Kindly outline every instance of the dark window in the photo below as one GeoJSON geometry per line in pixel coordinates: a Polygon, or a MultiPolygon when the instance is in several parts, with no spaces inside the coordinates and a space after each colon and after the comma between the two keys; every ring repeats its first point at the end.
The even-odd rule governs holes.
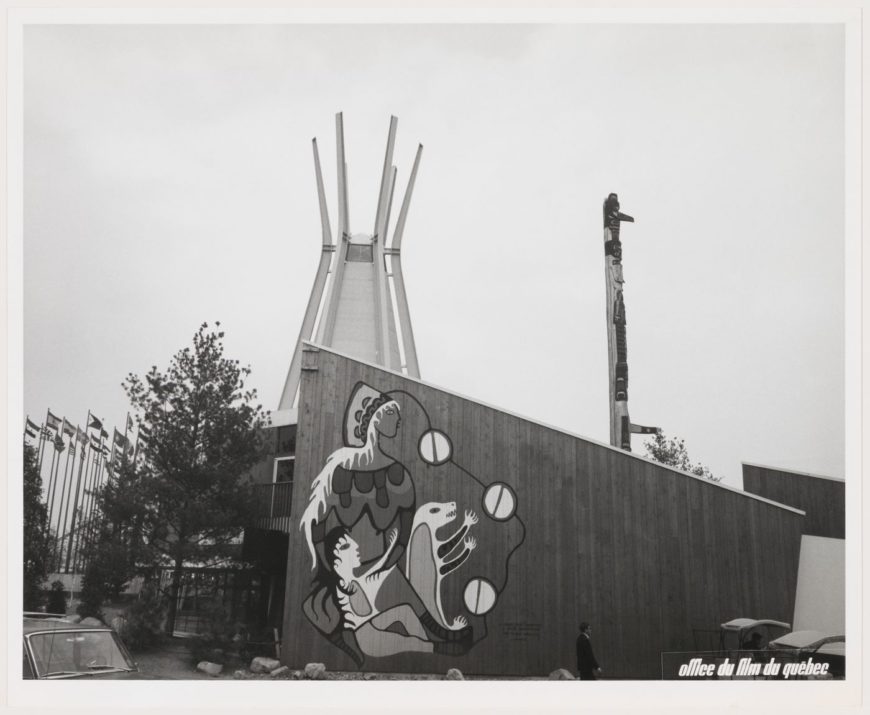
{"type": "Polygon", "coordinates": [[[294,454],[296,450],[296,438],[297,424],[289,425],[278,427],[277,432],[277,449],[278,453],[289,453],[294,454]]]}
{"type": "Polygon", "coordinates": [[[274,480],[276,483],[281,482],[292,482],[294,474],[295,462],[294,458],[275,459],[275,465],[274,480]]]}
{"type": "Polygon", "coordinates": [[[348,247],[346,262],[364,262],[373,263],[373,250],[370,244],[366,245],[350,244],[348,247]]]}

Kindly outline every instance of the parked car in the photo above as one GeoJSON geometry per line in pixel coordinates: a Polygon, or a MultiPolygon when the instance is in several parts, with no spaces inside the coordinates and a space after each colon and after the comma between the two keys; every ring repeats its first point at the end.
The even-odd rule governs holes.
{"type": "Polygon", "coordinates": [[[78,623],[56,614],[39,614],[25,613],[23,620],[23,679],[36,679],[98,678],[105,679],[155,679],[141,673],[118,635],[110,628],[95,619],[85,619],[78,623]]]}
{"type": "Polygon", "coordinates": [[[771,641],[769,647],[772,655],[776,655],[782,658],[790,658],[795,662],[803,662],[811,659],[816,663],[827,663],[829,667],[827,672],[830,677],[835,678],[845,677],[845,634],[833,634],[810,630],[803,630],[793,632],[771,641]]]}
{"type": "Polygon", "coordinates": [[[764,650],[771,641],[789,632],[792,626],[788,623],[767,619],[737,618],[720,625],[720,650],[732,652],[743,650],[764,650]]]}

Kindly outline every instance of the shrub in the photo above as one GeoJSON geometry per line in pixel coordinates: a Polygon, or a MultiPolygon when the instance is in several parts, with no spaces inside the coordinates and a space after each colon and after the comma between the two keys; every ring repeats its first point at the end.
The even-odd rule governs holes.
{"type": "Polygon", "coordinates": [[[232,660],[247,664],[254,657],[259,655],[274,657],[275,653],[271,632],[243,620],[233,618],[229,610],[224,604],[215,603],[200,612],[201,621],[200,634],[190,644],[191,656],[194,661],[206,660],[225,663],[232,660]]]}
{"type": "Polygon", "coordinates": [[[163,630],[166,613],[166,606],[155,584],[151,583],[146,583],[140,592],[139,597],[123,613],[126,623],[124,641],[132,650],[143,650],[154,646],[162,642],[164,638],[163,630]]]}
{"type": "Polygon", "coordinates": [[[59,580],[55,580],[51,585],[48,596],[47,607],[47,613],[66,614],[67,599],[63,583],[59,580]]]}
{"type": "Polygon", "coordinates": [[[91,616],[104,620],[103,608],[107,603],[117,600],[133,576],[133,569],[130,564],[129,551],[126,545],[110,538],[107,533],[92,548],[84,574],[79,605],[76,612],[83,617],[91,616]]]}

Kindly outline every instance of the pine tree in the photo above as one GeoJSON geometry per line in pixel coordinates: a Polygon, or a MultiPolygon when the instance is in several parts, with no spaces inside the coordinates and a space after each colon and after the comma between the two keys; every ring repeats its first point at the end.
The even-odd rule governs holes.
{"type": "Polygon", "coordinates": [[[167,624],[167,632],[173,632],[177,599],[185,564],[216,565],[226,562],[236,552],[242,529],[253,517],[254,498],[248,473],[263,456],[262,430],[266,425],[265,413],[256,401],[256,391],[247,389],[245,383],[252,369],[224,356],[223,333],[203,323],[193,338],[193,346],[177,352],[164,372],[154,367],[142,378],[130,373],[123,385],[140,423],[150,425],[151,436],[124,492],[123,501],[136,507],[126,518],[135,525],[134,538],[141,537],[141,546],[149,551],[151,565],[171,567],[167,624]]]}

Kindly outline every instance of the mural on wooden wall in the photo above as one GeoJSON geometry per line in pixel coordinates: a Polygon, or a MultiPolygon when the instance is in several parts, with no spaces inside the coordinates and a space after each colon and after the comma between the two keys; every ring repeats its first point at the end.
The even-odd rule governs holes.
{"type": "Polygon", "coordinates": [[[311,495],[300,524],[308,545],[314,576],[310,593],[303,603],[303,612],[314,627],[361,666],[366,658],[414,652],[462,656],[487,635],[486,618],[496,607],[508,580],[509,559],[524,540],[525,528],[517,514],[517,492],[501,478],[486,482],[456,461],[452,442],[446,432],[432,427],[428,412],[418,399],[404,390],[385,394],[362,382],[355,385],[348,400],[343,421],[343,446],[333,452],[311,486],[311,495]]]}

